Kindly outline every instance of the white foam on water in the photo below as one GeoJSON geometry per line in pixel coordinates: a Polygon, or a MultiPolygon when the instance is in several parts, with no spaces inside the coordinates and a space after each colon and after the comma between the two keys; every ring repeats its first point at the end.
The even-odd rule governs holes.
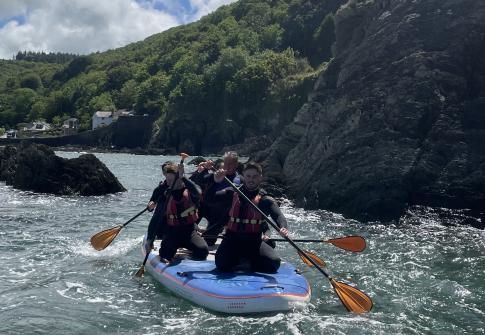
{"type": "Polygon", "coordinates": [[[30,267],[32,266],[28,265],[24,265],[26,266],[23,266],[19,269],[9,269],[8,274],[14,277],[17,277],[17,280],[22,280],[19,278],[30,277],[35,271],[36,270],[30,267]]]}
{"type": "Polygon", "coordinates": [[[138,237],[127,238],[125,237],[118,237],[106,248],[104,250],[98,251],[93,248],[89,241],[78,241],[68,247],[73,254],[83,256],[98,258],[114,257],[118,256],[125,255],[132,250],[140,246],[143,239],[143,235],[138,237]]]}
{"type": "Polygon", "coordinates": [[[86,302],[93,303],[105,303],[110,301],[108,300],[100,297],[96,297],[94,298],[89,298],[85,299],[86,302]]]}
{"type": "Polygon", "coordinates": [[[79,289],[85,289],[86,287],[83,283],[73,282],[66,282],[65,284],[68,290],[69,289],[76,289],[76,292],[79,289]]]}
{"type": "MultiPolygon", "coordinates": [[[[465,309],[467,309],[475,313],[480,315],[485,316],[485,312],[484,310],[477,307],[476,306],[472,306],[468,304],[462,303],[457,302],[456,304],[461,307],[465,309]]],[[[482,308],[484,308],[483,306],[482,308]]]]}
{"type": "Polygon", "coordinates": [[[313,320],[313,317],[312,317],[308,315],[309,311],[308,309],[298,312],[287,314],[281,314],[285,319],[288,330],[293,334],[297,335],[301,335],[306,334],[305,330],[300,329],[305,323],[306,322],[313,320]]]}
{"type": "Polygon", "coordinates": [[[430,269],[431,267],[426,265],[420,264],[417,263],[412,261],[408,261],[403,264],[408,266],[411,265],[413,267],[415,267],[423,269],[430,269]]]}
{"type": "Polygon", "coordinates": [[[175,318],[171,317],[173,318],[164,318],[162,323],[165,330],[176,331],[174,330],[181,331],[191,327],[193,321],[186,317],[179,318],[175,318]]]}

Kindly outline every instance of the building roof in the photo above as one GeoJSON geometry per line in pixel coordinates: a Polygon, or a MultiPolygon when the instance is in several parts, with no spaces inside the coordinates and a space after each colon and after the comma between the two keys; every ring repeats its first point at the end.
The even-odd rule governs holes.
{"type": "Polygon", "coordinates": [[[112,117],[113,115],[113,113],[108,111],[109,112],[103,111],[97,111],[95,114],[96,117],[112,117]]]}
{"type": "Polygon", "coordinates": [[[133,111],[125,109],[119,109],[113,113],[113,115],[115,118],[119,116],[129,116],[133,115],[133,111]]]}

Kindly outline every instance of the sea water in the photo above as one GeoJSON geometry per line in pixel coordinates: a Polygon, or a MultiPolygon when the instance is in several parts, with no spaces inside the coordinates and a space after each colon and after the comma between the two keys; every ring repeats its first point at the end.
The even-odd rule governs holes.
{"type": "MultiPolygon", "coordinates": [[[[336,280],[354,285],[372,298],[374,305],[372,312],[360,316],[347,312],[324,276],[314,269],[305,266],[288,243],[278,243],[277,250],[282,258],[298,267],[312,285],[312,300],[305,308],[288,312],[246,316],[215,313],[191,303],[173,294],[148,275],[140,279],[134,276],[143,261],[140,251],[140,244],[152,214],[145,213],[123,229],[111,245],[99,253],[89,243],[90,237],[97,232],[124,223],[143,209],[161,178],[160,164],[166,160],[178,161],[178,157],[170,157],[99,153],[97,157],[104,162],[126,188],[128,192],[96,197],[58,196],[19,191],[0,183],[0,328],[0,334],[298,334],[485,334],[485,231],[458,223],[465,220],[463,212],[422,207],[414,208],[402,219],[393,223],[361,223],[331,212],[302,210],[284,199],[281,206],[288,220],[291,237],[328,239],[358,234],[367,240],[367,249],[361,253],[348,252],[326,243],[301,243],[302,248],[313,252],[323,258],[336,280]]],[[[77,157],[79,153],[58,152],[63,157],[77,157]]],[[[188,173],[194,166],[187,166],[188,173]]]]}

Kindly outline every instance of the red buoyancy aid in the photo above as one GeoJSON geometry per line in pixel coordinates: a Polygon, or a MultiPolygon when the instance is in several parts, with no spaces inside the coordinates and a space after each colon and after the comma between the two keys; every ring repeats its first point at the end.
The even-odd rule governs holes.
{"type": "MultiPolygon", "coordinates": [[[[262,231],[261,227],[265,221],[260,213],[253,206],[246,202],[242,204],[237,192],[234,192],[233,197],[232,205],[229,214],[230,217],[227,228],[230,231],[242,233],[258,233],[262,231]]],[[[257,194],[251,201],[257,207],[261,199],[261,195],[257,194]]]]}
{"type": "Polygon", "coordinates": [[[186,188],[180,201],[176,201],[172,195],[167,204],[166,212],[167,218],[167,224],[170,226],[179,226],[193,224],[197,222],[198,217],[197,213],[197,209],[194,203],[191,199],[190,194],[186,188]]]}

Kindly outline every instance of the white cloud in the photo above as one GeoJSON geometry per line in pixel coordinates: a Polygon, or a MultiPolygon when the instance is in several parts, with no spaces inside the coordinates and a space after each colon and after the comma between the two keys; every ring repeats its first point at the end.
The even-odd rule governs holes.
{"type": "Polygon", "coordinates": [[[195,14],[192,17],[193,20],[197,20],[203,16],[208,14],[212,12],[219,7],[236,1],[237,0],[189,0],[192,8],[195,10],[195,14]]]}
{"type": "Polygon", "coordinates": [[[10,58],[20,50],[79,53],[83,54],[122,46],[132,42],[141,40],[151,35],[180,24],[176,16],[142,6],[131,0],[112,0],[108,1],[98,0],[39,0],[35,1],[24,0],[20,1],[2,1],[0,5],[0,21],[15,16],[26,15],[25,24],[19,24],[15,21],[10,21],[0,28],[0,58],[10,58]]]}
{"type": "Polygon", "coordinates": [[[177,25],[194,21],[218,8],[222,5],[231,3],[237,0],[99,0],[26,0],[6,1],[0,0],[0,58],[11,59],[19,50],[54,52],[65,52],[83,54],[120,47],[132,42],[138,41],[177,25]],[[19,16],[26,18],[20,23],[8,19],[19,16]],[[8,22],[2,27],[1,22],[8,22]]]}
{"type": "Polygon", "coordinates": [[[35,8],[40,2],[25,0],[23,1],[0,1],[0,20],[4,20],[13,16],[25,14],[29,8],[35,8]]]}

